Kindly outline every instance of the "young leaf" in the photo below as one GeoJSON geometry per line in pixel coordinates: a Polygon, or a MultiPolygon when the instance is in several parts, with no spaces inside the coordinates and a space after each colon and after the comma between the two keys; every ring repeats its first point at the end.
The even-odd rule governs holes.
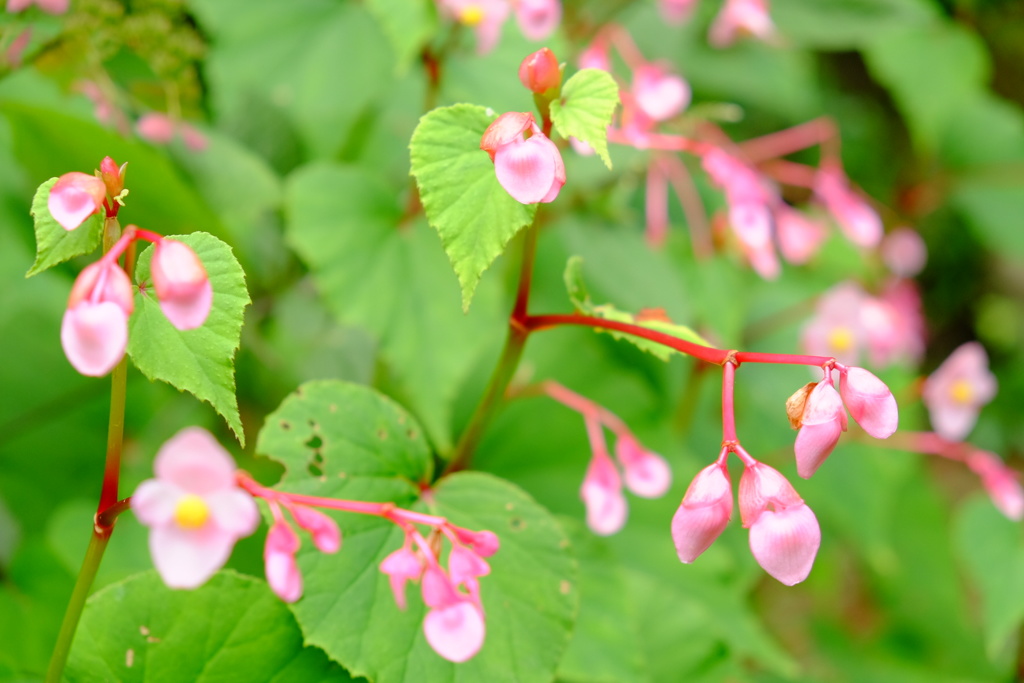
{"type": "Polygon", "coordinates": [[[207,402],[222,415],[243,446],[244,436],[235,395],[234,354],[239,345],[244,309],[250,302],[243,271],[228,245],[209,234],[198,232],[183,236],[169,236],[192,247],[204,265],[213,290],[213,303],[208,318],[202,326],[191,330],[179,330],[172,325],[163,313],[152,289],[150,271],[153,248],[147,248],[139,257],[135,277],[140,289],[134,314],[130,318],[128,353],[139,370],[150,379],[164,381],[207,402]]]}
{"type": "Polygon", "coordinates": [[[481,275],[501,253],[518,231],[532,222],[536,209],[536,205],[523,205],[511,197],[498,182],[492,161],[480,147],[481,136],[494,118],[482,107],[466,104],[436,109],[423,116],[413,134],[410,145],[412,174],[415,178],[429,223],[438,233],[461,286],[463,310],[468,309],[481,275]]]}
{"type": "Polygon", "coordinates": [[[612,166],[607,146],[607,128],[611,123],[613,113],[619,102],[618,87],[613,77],[603,70],[587,68],[577,72],[563,85],[561,99],[551,102],[550,113],[555,128],[562,137],[574,137],[591,146],[610,170],[612,166]]]}
{"type": "Polygon", "coordinates": [[[382,559],[402,545],[403,533],[394,525],[378,518],[336,512],[345,539],[341,552],[326,556],[305,543],[297,556],[304,580],[304,597],[291,606],[309,644],[323,646],[329,656],[354,673],[380,683],[418,679],[444,683],[457,680],[549,682],[566,647],[578,605],[577,568],[565,535],[552,515],[517,487],[490,475],[459,472],[428,489],[429,497],[419,498],[421,485],[431,480],[431,458],[415,419],[368,387],[331,381],[307,383],[267,419],[256,450],[287,466],[279,488],[316,495],[393,502],[404,507],[447,517],[452,523],[475,530],[489,529],[499,535],[501,549],[488,560],[492,573],[481,579],[481,595],[486,615],[486,638],[480,654],[458,666],[441,658],[427,645],[422,626],[425,608],[415,585],[407,586],[408,607],[403,612],[395,605],[387,576],[378,570],[382,559]]]}
{"type": "Polygon", "coordinates": [[[329,661],[321,650],[304,646],[302,635],[287,607],[270,590],[265,581],[223,570],[195,591],[171,590],[164,585],[155,571],[148,571],[107,587],[89,598],[69,657],[65,678],[69,683],[100,681],[186,683],[210,683],[228,680],[259,682],[306,681],[313,683],[346,683],[353,680],[341,667],[329,661]]]}
{"type": "MultiPolygon", "coordinates": [[[[597,305],[592,302],[583,280],[582,271],[583,258],[574,255],[568,260],[564,275],[564,279],[570,299],[578,311],[584,314],[614,321],[638,325],[688,341],[710,347],[710,344],[689,327],[672,323],[661,309],[645,310],[635,315],[618,309],[612,304],[597,305]]],[[[639,348],[665,361],[669,360],[671,355],[678,352],[667,346],[632,335],[615,331],[606,331],[617,339],[623,339],[630,342],[639,348]]]]}
{"type": "Polygon", "coordinates": [[[50,191],[59,178],[52,178],[39,186],[33,198],[31,211],[34,221],[37,249],[35,261],[25,277],[31,277],[73,257],[92,252],[100,245],[102,228],[104,219],[101,214],[95,214],[86,219],[82,225],[71,231],[66,230],[54,219],[49,210],[48,203],[50,191]]]}

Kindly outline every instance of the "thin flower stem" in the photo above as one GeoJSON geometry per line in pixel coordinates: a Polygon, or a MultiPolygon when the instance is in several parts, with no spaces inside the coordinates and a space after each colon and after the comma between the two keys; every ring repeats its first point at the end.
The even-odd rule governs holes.
{"type": "Polygon", "coordinates": [[[681,136],[655,133],[631,134],[619,129],[609,128],[608,133],[608,141],[614,143],[637,148],[668,151],[687,152],[700,156],[704,155],[714,148],[712,144],[695,140],[681,136]]]}
{"type": "Polygon", "coordinates": [[[820,117],[787,129],[745,141],[738,145],[747,160],[754,163],[791,154],[816,145],[825,145],[838,136],[838,131],[834,122],[829,117],[820,117]]]}
{"type": "Polygon", "coordinates": [[[723,366],[722,399],[723,443],[737,442],[735,418],[734,399],[734,391],[736,364],[732,362],[725,362],[723,366]]]}
{"type": "Polygon", "coordinates": [[[550,380],[546,380],[540,384],[542,391],[555,400],[586,417],[594,417],[618,435],[632,434],[625,423],[616,415],[591,400],[572,391],[557,382],[550,380]]]}

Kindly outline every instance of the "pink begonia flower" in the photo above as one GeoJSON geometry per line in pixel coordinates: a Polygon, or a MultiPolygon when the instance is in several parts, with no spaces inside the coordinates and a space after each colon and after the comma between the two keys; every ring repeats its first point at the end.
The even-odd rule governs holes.
{"type": "Polygon", "coordinates": [[[661,14],[670,24],[677,25],[683,23],[691,17],[696,6],[698,0],[659,0],[658,5],[661,14]]]}
{"type": "Polygon", "coordinates": [[[721,48],[729,46],[741,37],[748,36],[764,41],[771,39],[776,29],[768,12],[768,0],[726,0],[725,4],[715,19],[710,29],[709,41],[713,46],[721,48]]]}
{"type": "Polygon", "coordinates": [[[485,626],[482,611],[467,595],[458,592],[452,582],[438,566],[426,569],[420,586],[424,602],[430,609],[424,620],[423,627],[428,644],[441,656],[453,662],[463,662],[474,656],[484,644],[485,626]]]}
{"type": "Polygon", "coordinates": [[[234,462],[231,457],[207,431],[195,426],[182,430],[162,446],[154,462],[156,478],[143,481],[131,497],[131,508],[140,521],[151,528],[149,544],[154,563],[164,582],[172,588],[195,588],[202,584],[226,562],[236,541],[254,532],[259,522],[259,514],[253,497],[236,486],[234,462]]]}
{"type": "Polygon", "coordinates": [[[482,55],[491,51],[496,45],[500,37],[502,26],[507,18],[510,9],[508,0],[438,0],[438,4],[443,14],[464,25],[472,28],[476,34],[477,46],[477,53],[482,55]]]}
{"type": "Polygon", "coordinates": [[[926,380],[922,389],[922,398],[928,410],[933,428],[942,437],[952,441],[960,441],[970,432],[974,425],[981,407],[987,403],[995,396],[997,389],[996,377],[988,370],[988,356],[979,342],[968,342],[956,349],[926,380]]]}
{"type": "Polygon", "coordinates": [[[486,530],[475,532],[455,526],[454,530],[459,541],[471,547],[477,555],[484,558],[492,556],[499,550],[500,544],[499,538],[494,532],[486,530]]]}
{"type": "Polygon", "coordinates": [[[204,134],[194,127],[187,124],[181,123],[179,126],[179,132],[186,147],[191,150],[197,152],[204,151],[208,145],[208,140],[204,134]]]}
{"type": "Polygon", "coordinates": [[[315,547],[323,553],[335,553],[341,548],[341,533],[335,520],[323,513],[308,506],[296,505],[288,508],[297,524],[310,533],[315,547]]]}
{"type": "Polygon", "coordinates": [[[694,478],[687,490],[679,507],[673,517],[671,527],[673,540],[679,559],[684,563],[691,563],[709,547],[725,528],[731,518],[733,507],[731,485],[727,469],[724,464],[716,462],[702,469],[694,478]]]}
{"type": "Polygon", "coordinates": [[[827,377],[817,384],[807,397],[803,412],[800,419],[801,423],[794,447],[798,474],[803,478],[808,479],[832,452],[842,434],[847,428],[847,418],[840,395],[834,388],[831,378],[827,377]]]}
{"type": "Polygon", "coordinates": [[[752,554],[764,570],[785,585],[793,585],[802,581],[808,576],[820,545],[821,536],[820,527],[813,513],[781,473],[761,462],[745,467],[740,484],[739,501],[743,526],[750,528],[749,542],[752,554]]]}
{"type": "Polygon", "coordinates": [[[999,457],[992,453],[984,451],[976,451],[967,458],[966,463],[981,479],[983,485],[997,509],[1009,519],[1013,521],[1019,521],[1024,519],[1024,490],[1015,472],[1007,466],[999,457]]]}
{"type": "Polygon", "coordinates": [[[151,267],[153,284],[161,309],[173,325],[180,330],[189,330],[201,326],[210,314],[213,298],[212,287],[203,264],[193,250],[182,242],[171,239],[163,239],[155,244],[151,267]]]}
{"type": "Polygon", "coordinates": [[[611,65],[608,40],[599,35],[589,46],[580,53],[577,59],[577,64],[580,69],[592,68],[601,70],[611,72],[611,65]]]}
{"type": "Polygon", "coordinates": [[[898,409],[896,401],[888,387],[872,373],[859,367],[849,367],[840,370],[840,393],[843,402],[856,422],[872,437],[882,439],[887,438],[895,432],[898,426],[898,409]]]}
{"type": "MultiPolygon", "coordinates": [[[[892,314],[890,320],[895,326],[890,332],[888,351],[888,357],[879,359],[885,364],[890,363],[899,358],[916,365],[924,355],[926,327],[919,285],[912,279],[893,278],[885,286],[879,299],[891,308],[892,314]]],[[[871,340],[869,331],[869,348],[874,356],[879,355],[880,347],[871,340]]]]}
{"type": "Polygon", "coordinates": [[[7,12],[12,13],[21,12],[33,4],[40,8],[44,12],[54,15],[64,14],[68,11],[70,0],[8,0],[6,7],[7,12]]]}
{"type": "Polygon", "coordinates": [[[618,472],[610,458],[604,454],[596,454],[591,459],[580,492],[581,497],[585,505],[587,522],[592,531],[600,535],[610,535],[619,531],[625,523],[628,512],[627,504],[622,492],[622,483],[618,472]]]}
{"type": "Polygon", "coordinates": [[[844,364],[855,364],[858,360],[861,349],[866,341],[861,316],[861,308],[867,295],[855,282],[843,282],[831,288],[818,301],[814,317],[805,326],[801,334],[801,342],[804,349],[810,354],[834,357],[844,364]]]}
{"type": "Polygon", "coordinates": [[[406,545],[388,555],[381,563],[380,570],[389,577],[389,581],[396,603],[400,609],[404,610],[407,604],[405,590],[406,583],[410,580],[416,581],[422,576],[424,568],[422,558],[407,545],[406,545]]]}
{"type": "Polygon", "coordinates": [[[524,204],[552,202],[557,197],[566,180],[565,168],[559,151],[552,141],[544,135],[530,113],[509,112],[498,117],[487,129],[481,139],[481,149],[486,150],[494,162],[497,179],[504,189],[516,200],[524,204]],[[525,139],[524,132],[531,130],[532,136],[525,139]]]}
{"type": "Polygon", "coordinates": [[[463,584],[490,573],[490,567],[488,563],[472,550],[464,546],[453,545],[449,555],[448,563],[449,573],[452,583],[457,584],[463,584]]]}
{"type": "Polygon", "coordinates": [[[900,277],[909,278],[914,276],[921,272],[927,260],[927,248],[919,233],[914,229],[907,227],[899,227],[887,234],[883,239],[881,245],[881,252],[882,260],[892,273],[900,277]]]}
{"type": "Polygon", "coordinates": [[[86,267],[77,278],[70,294],[67,309],[64,314],[61,327],[61,343],[68,360],[77,371],[86,376],[103,376],[112,370],[124,356],[128,339],[128,318],[134,309],[133,287],[125,272],[115,263],[99,261],[86,267]]]}
{"type": "Polygon", "coordinates": [[[284,601],[290,603],[297,601],[303,594],[303,580],[294,557],[300,546],[300,540],[294,530],[283,519],[277,519],[268,532],[264,551],[265,571],[269,587],[284,601]]]}
{"type": "Polygon", "coordinates": [[[550,49],[545,47],[527,56],[521,63],[518,74],[521,82],[525,87],[535,93],[540,94],[559,86],[562,78],[561,68],[555,55],[550,49]]]}
{"type": "Polygon", "coordinates": [[[636,495],[648,498],[657,498],[665,494],[671,484],[672,476],[671,468],[662,456],[643,448],[635,438],[629,435],[621,435],[616,442],[616,456],[623,468],[626,488],[636,495]]]}
{"type": "Polygon", "coordinates": [[[548,38],[558,27],[562,14],[561,0],[513,0],[513,7],[519,27],[526,38],[532,41],[539,41],[548,38]]]}
{"type": "Polygon", "coordinates": [[[876,247],[883,237],[883,229],[881,220],[875,210],[851,189],[847,178],[840,168],[820,168],[815,179],[814,190],[818,197],[836,220],[841,230],[848,240],[860,247],[876,247]]]}
{"type": "Polygon", "coordinates": [[[61,176],[51,188],[48,200],[48,208],[53,218],[66,230],[70,231],[76,229],[90,216],[103,211],[103,204],[107,194],[104,182],[96,176],[78,172],[70,172],[61,176]]]}
{"type": "Polygon", "coordinates": [[[790,263],[799,265],[807,262],[817,253],[826,236],[826,230],[820,221],[812,219],[801,212],[783,203],[780,203],[773,207],[774,221],[779,250],[785,260],[790,263]]]}
{"type": "Polygon", "coordinates": [[[636,104],[651,120],[658,122],[670,119],[681,113],[689,104],[691,97],[691,88],[681,76],[669,73],[663,67],[653,64],[646,64],[637,68],[633,73],[632,95],[636,104]]]}
{"type": "Polygon", "coordinates": [[[136,124],[136,131],[140,137],[152,143],[160,145],[168,145],[174,138],[177,127],[175,121],[165,114],[154,112],[150,112],[140,117],[136,124]]]}

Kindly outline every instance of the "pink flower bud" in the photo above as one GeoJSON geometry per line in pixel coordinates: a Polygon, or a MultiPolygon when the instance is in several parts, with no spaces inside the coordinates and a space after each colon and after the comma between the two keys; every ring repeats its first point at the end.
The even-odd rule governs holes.
{"type": "Polygon", "coordinates": [[[968,342],[957,348],[926,380],[922,389],[922,398],[928,410],[934,430],[941,436],[952,441],[962,440],[972,429],[982,406],[989,402],[995,395],[997,388],[996,377],[989,371],[987,354],[979,342],[968,342]]]}
{"type": "Polygon", "coordinates": [[[430,610],[424,619],[423,628],[426,639],[431,648],[442,657],[453,662],[463,662],[473,657],[483,645],[485,634],[485,627],[483,615],[479,608],[469,600],[460,600],[445,607],[430,610]]]}
{"type": "Polygon", "coordinates": [[[457,585],[480,576],[484,576],[490,573],[490,568],[488,563],[467,547],[458,545],[454,545],[451,550],[448,563],[450,577],[452,582],[457,585]]]}
{"type": "Polygon", "coordinates": [[[101,161],[100,170],[100,177],[104,184],[106,189],[106,193],[111,197],[118,197],[124,189],[124,181],[127,164],[127,162],[119,167],[111,157],[107,156],[101,161]]]}
{"type": "Polygon", "coordinates": [[[800,504],[775,511],[764,510],[750,528],[749,542],[752,554],[764,570],[783,584],[791,586],[806,579],[813,565],[821,540],[820,527],[814,514],[806,504],[800,504]]]}
{"type": "Polygon", "coordinates": [[[672,520],[672,537],[680,560],[684,563],[691,563],[708,548],[724,529],[731,517],[733,506],[731,486],[726,466],[716,462],[701,470],[694,478],[672,520]]]}
{"type": "Polygon", "coordinates": [[[441,608],[452,604],[460,599],[459,593],[451,580],[440,567],[436,566],[426,568],[423,574],[421,585],[421,592],[424,603],[430,608],[441,608]]]}
{"type": "Polygon", "coordinates": [[[476,532],[458,527],[453,527],[459,541],[471,547],[477,555],[484,558],[492,556],[499,550],[500,544],[498,536],[493,532],[486,530],[476,532]]]}
{"type": "Polygon", "coordinates": [[[561,19],[562,8],[560,0],[517,0],[513,5],[517,21],[523,34],[528,40],[535,41],[544,40],[554,32],[561,19]]]}
{"type": "Polygon", "coordinates": [[[423,566],[421,558],[406,545],[390,554],[383,560],[380,566],[381,571],[388,575],[390,584],[396,603],[403,611],[406,607],[405,585],[408,580],[418,580],[423,572],[423,566]]]}
{"type": "Polygon", "coordinates": [[[633,74],[632,94],[636,105],[648,117],[654,121],[663,121],[673,118],[682,112],[690,102],[691,92],[689,85],[682,77],[667,72],[661,67],[654,64],[647,64],[637,68],[633,74]]]}
{"type": "Polygon", "coordinates": [[[611,65],[609,51],[609,45],[607,39],[599,35],[590,45],[579,54],[577,61],[578,67],[581,69],[592,68],[601,70],[611,72],[611,65]]]}
{"type": "Polygon", "coordinates": [[[714,21],[710,30],[709,41],[712,45],[719,48],[729,46],[739,38],[745,36],[749,36],[762,40],[768,40],[774,35],[775,27],[769,15],[766,0],[726,0],[725,4],[714,21]]]}
{"type": "Polygon", "coordinates": [[[151,267],[154,288],[160,304],[161,309],[175,327],[180,330],[193,329],[202,325],[210,312],[213,296],[212,288],[203,264],[193,250],[184,243],[169,239],[162,239],[155,246],[151,267]]]}
{"type": "Polygon", "coordinates": [[[295,554],[300,546],[300,540],[290,525],[279,519],[271,527],[267,535],[264,554],[266,577],[271,589],[285,602],[295,602],[301,597],[303,590],[302,577],[295,560],[295,554]]]}
{"type": "Polygon", "coordinates": [[[659,0],[658,6],[662,17],[669,23],[675,25],[681,24],[690,18],[697,4],[697,0],[659,0]]]}
{"type": "Polygon", "coordinates": [[[610,535],[619,531],[625,523],[627,515],[627,505],[622,492],[622,483],[615,466],[607,455],[592,457],[581,488],[581,497],[584,501],[588,526],[598,535],[610,535]]]}
{"type": "Polygon", "coordinates": [[[861,198],[851,190],[845,174],[839,168],[826,168],[819,170],[816,178],[814,190],[827,209],[834,217],[845,236],[854,244],[864,247],[873,247],[879,244],[883,235],[882,222],[876,212],[861,198]]]}
{"type": "Polygon", "coordinates": [[[746,467],[740,481],[739,500],[742,524],[747,528],[751,527],[763,511],[772,506],[777,510],[802,504],[803,500],[784,476],[773,468],[763,463],[757,462],[746,467]]]}
{"type": "Polygon", "coordinates": [[[810,477],[833,450],[843,432],[847,427],[847,419],[841,398],[833,386],[830,378],[826,378],[817,384],[807,397],[802,416],[800,429],[795,444],[795,452],[798,475],[806,479],[810,477]]]}
{"type": "Polygon", "coordinates": [[[923,268],[927,260],[927,248],[919,233],[910,227],[898,227],[884,237],[881,246],[881,252],[882,260],[892,273],[901,277],[912,277],[918,274],[923,268]]]}
{"type": "Polygon", "coordinates": [[[140,137],[152,143],[160,145],[167,145],[173,140],[176,130],[176,124],[171,118],[164,114],[153,112],[144,115],[136,122],[136,131],[140,137]]]}
{"type": "Polygon", "coordinates": [[[887,438],[896,431],[898,424],[898,408],[894,397],[886,385],[872,373],[861,368],[851,367],[840,371],[840,392],[843,402],[856,422],[870,435],[876,438],[887,438]]]}
{"type": "Polygon", "coordinates": [[[550,49],[545,47],[526,57],[521,64],[519,70],[519,78],[523,85],[532,92],[540,94],[559,86],[562,78],[560,66],[554,54],[550,49]]]}
{"type": "Polygon", "coordinates": [[[88,266],[80,273],[72,289],[61,327],[61,342],[68,360],[77,371],[86,376],[103,376],[112,370],[125,354],[128,338],[128,319],[134,308],[133,290],[130,280],[118,264],[99,261],[88,266]]]}
{"type": "Polygon", "coordinates": [[[815,255],[826,237],[826,230],[821,223],[786,205],[780,204],[774,208],[774,220],[780,251],[785,260],[794,264],[804,264],[815,255]]]}
{"type": "Polygon", "coordinates": [[[988,493],[995,506],[1009,519],[1013,521],[1019,521],[1024,518],[1024,491],[1015,472],[1005,465],[1001,459],[993,453],[982,451],[978,451],[971,454],[965,462],[981,478],[982,484],[988,493]]]}
{"type": "Polygon", "coordinates": [[[289,509],[297,524],[311,534],[314,545],[323,553],[333,553],[339,551],[341,544],[341,534],[337,524],[331,517],[317,510],[305,506],[297,505],[289,509]]]}
{"type": "Polygon", "coordinates": [[[624,435],[619,437],[616,443],[616,456],[623,468],[626,488],[638,496],[649,498],[662,497],[671,484],[672,474],[670,467],[663,457],[643,448],[637,440],[630,435],[624,435]]]}
{"type": "Polygon", "coordinates": [[[781,268],[775,252],[772,237],[771,212],[764,203],[744,202],[731,204],[729,210],[729,222],[751,267],[764,279],[773,280],[779,276],[781,268]]]}
{"type": "Polygon", "coordinates": [[[106,186],[100,178],[80,172],[71,172],[62,175],[52,187],[48,199],[48,208],[53,218],[66,230],[70,231],[78,227],[90,216],[103,211],[103,203],[106,197],[106,186]]]}

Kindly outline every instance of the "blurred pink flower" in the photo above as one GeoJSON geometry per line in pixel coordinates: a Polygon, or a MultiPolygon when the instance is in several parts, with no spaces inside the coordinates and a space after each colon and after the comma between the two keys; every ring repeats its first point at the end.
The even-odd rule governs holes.
{"type": "Polygon", "coordinates": [[[294,556],[300,547],[300,540],[290,525],[281,518],[277,518],[267,534],[264,552],[265,572],[269,586],[283,601],[291,603],[297,601],[303,594],[303,581],[294,556]]]}
{"type": "Polygon", "coordinates": [[[545,40],[557,29],[562,15],[561,0],[513,0],[513,8],[517,21],[523,34],[528,40],[535,41],[545,40]]]}
{"type": "Polygon", "coordinates": [[[156,243],[151,264],[151,271],[154,287],[161,309],[173,325],[180,330],[189,330],[201,326],[206,320],[211,309],[213,298],[212,286],[202,263],[191,247],[179,241],[165,238],[156,243]]]}
{"type": "Polygon", "coordinates": [[[476,35],[478,54],[485,54],[493,50],[500,38],[501,29],[508,16],[510,9],[508,0],[436,0],[443,14],[460,23],[473,29],[476,35]]]}
{"type": "Polygon", "coordinates": [[[694,478],[688,488],[672,520],[672,537],[680,560],[684,563],[691,563],[708,548],[721,533],[730,520],[733,508],[732,490],[727,468],[724,464],[716,462],[701,470],[694,478]]]}
{"type": "Polygon", "coordinates": [[[341,534],[337,523],[329,516],[313,508],[302,505],[292,505],[288,508],[296,522],[300,527],[309,532],[316,548],[325,553],[335,553],[341,548],[341,534]]]}
{"type": "Polygon", "coordinates": [[[440,567],[434,566],[424,572],[421,587],[423,601],[430,609],[424,620],[423,627],[428,644],[441,656],[453,662],[463,662],[473,657],[482,647],[485,636],[485,627],[483,614],[479,606],[468,596],[458,591],[453,583],[440,567]]]}
{"type": "Polygon", "coordinates": [[[803,264],[810,260],[818,251],[826,236],[826,230],[820,221],[814,219],[780,201],[773,208],[775,229],[780,252],[785,260],[793,264],[803,264]]]}
{"type": "Polygon", "coordinates": [[[662,17],[671,24],[676,25],[683,23],[691,17],[698,1],[699,0],[659,0],[658,5],[662,17]]]}
{"type": "Polygon", "coordinates": [[[645,64],[635,69],[633,76],[632,92],[635,103],[647,117],[656,122],[668,120],[680,114],[690,102],[691,92],[689,85],[681,76],[670,73],[664,68],[655,64],[645,64]]]}
{"type": "Polygon", "coordinates": [[[593,68],[609,72],[611,72],[611,65],[608,40],[603,35],[598,35],[587,48],[580,53],[577,59],[577,64],[580,69],[593,68]]]}
{"type": "Polygon", "coordinates": [[[709,43],[718,48],[729,46],[739,38],[749,36],[764,41],[771,39],[775,31],[775,27],[769,15],[767,0],[727,0],[712,24],[709,35],[709,43]]]}
{"type": "Polygon", "coordinates": [[[544,135],[530,113],[508,112],[498,117],[488,128],[482,137],[480,148],[488,152],[494,162],[497,179],[504,189],[515,199],[524,204],[552,202],[557,197],[566,180],[564,164],[558,149],[551,140],[544,135]],[[525,138],[526,131],[532,132],[531,137],[525,138]]]}
{"type": "Polygon", "coordinates": [[[868,295],[854,282],[843,282],[829,289],[818,301],[815,314],[802,331],[801,336],[802,347],[810,354],[834,357],[842,363],[851,365],[856,363],[865,341],[866,334],[861,317],[861,309],[868,295]]]}
{"type": "Polygon", "coordinates": [[[1024,519],[1024,490],[1015,472],[1007,466],[999,457],[992,453],[984,451],[976,451],[967,458],[966,463],[981,479],[983,485],[996,507],[1010,520],[1017,521],[1024,519]]]}
{"type": "Polygon", "coordinates": [[[952,441],[959,441],[966,437],[975,424],[980,409],[995,396],[997,389],[996,377],[988,370],[988,356],[979,342],[968,342],[956,349],[926,380],[922,389],[922,398],[928,410],[933,428],[940,436],[952,441]]]}
{"type": "Polygon", "coordinates": [[[181,431],[161,447],[154,462],[156,478],[142,482],[131,497],[131,508],[142,523],[150,527],[149,547],[157,570],[166,584],[173,588],[195,588],[203,583],[226,562],[236,541],[254,531],[259,523],[259,514],[253,498],[236,485],[234,463],[231,457],[206,430],[192,426],[181,431]]]}
{"type": "Polygon", "coordinates": [[[406,582],[410,580],[417,581],[423,575],[424,566],[421,557],[413,550],[407,536],[406,542],[403,547],[391,553],[381,562],[380,569],[384,574],[388,575],[391,589],[398,607],[404,610],[407,604],[405,590],[406,582]]]}
{"type": "Polygon", "coordinates": [[[59,15],[68,12],[70,0],[8,0],[6,7],[7,13],[16,13],[27,9],[30,5],[34,4],[43,11],[50,14],[59,15]]]}
{"type": "Polygon", "coordinates": [[[598,535],[610,535],[619,531],[625,523],[628,512],[627,504],[622,492],[622,483],[618,472],[608,455],[595,453],[591,460],[581,487],[580,494],[586,508],[587,525],[598,535]]]}
{"type": "Polygon", "coordinates": [[[832,452],[841,435],[847,428],[847,417],[839,394],[835,389],[829,376],[816,385],[807,397],[801,417],[799,431],[795,443],[795,454],[798,474],[803,478],[809,478],[832,452]]]}
{"type": "Polygon", "coordinates": [[[848,179],[841,169],[832,167],[819,169],[815,181],[814,189],[817,196],[836,220],[841,230],[850,242],[863,247],[877,247],[883,236],[882,220],[870,205],[850,188],[848,179]]]}
{"type": "Polygon", "coordinates": [[[909,278],[920,273],[927,261],[927,248],[919,233],[913,229],[905,226],[894,229],[883,238],[881,246],[881,252],[882,260],[892,273],[900,277],[909,278]]]}
{"type": "Polygon", "coordinates": [[[58,180],[51,188],[48,199],[48,209],[53,218],[66,230],[70,231],[79,227],[87,218],[104,210],[103,204],[107,193],[105,183],[99,177],[79,172],[71,172],[61,175],[58,180]]]}
{"type": "Polygon", "coordinates": [[[671,484],[672,474],[670,467],[663,457],[646,449],[630,434],[619,435],[615,446],[616,456],[623,469],[626,488],[636,495],[648,498],[656,498],[664,495],[671,484]]]}
{"type": "Polygon", "coordinates": [[[150,112],[140,117],[136,124],[136,130],[139,136],[152,143],[160,145],[167,145],[172,141],[176,133],[177,123],[164,113],[150,112]]]}
{"type": "Polygon", "coordinates": [[[78,276],[70,294],[67,309],[64,314],[61,327],[61,343],[68,360],[77,371],[86,376],[103,376],[112,370],[124,356],[128,339],[128,318],[134,309],[133,287],[125,272],[115,263],[101,260],[86,267],[78,276]]]}

